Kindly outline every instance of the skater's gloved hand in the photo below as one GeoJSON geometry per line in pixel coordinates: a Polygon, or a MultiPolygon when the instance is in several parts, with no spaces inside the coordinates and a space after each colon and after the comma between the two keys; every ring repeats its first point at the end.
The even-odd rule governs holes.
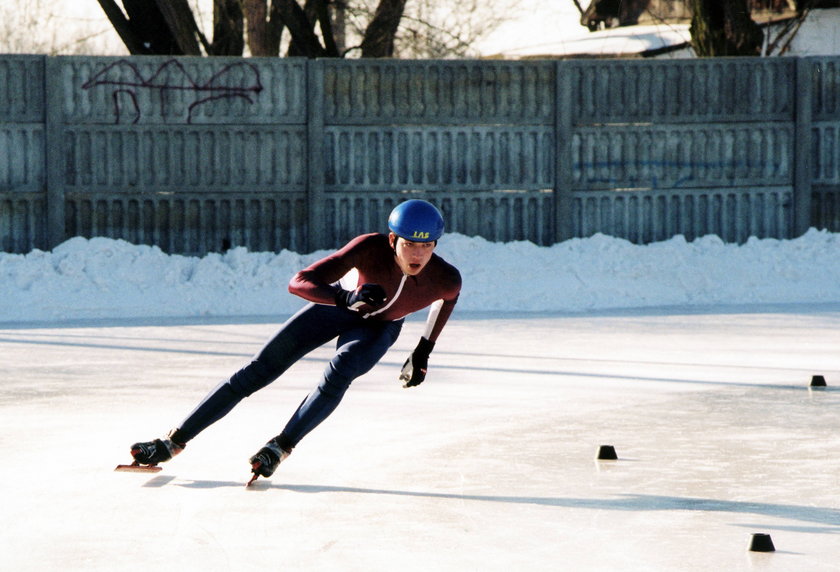
{"type": "Polygon", "coordinates": [[[377,284],[364,284],[353,290],[349,290],[339,289],[335,296],[335,301],[337,306],[357,311],[364,305],[375,307],[382,306],[387,299],[386,293],[383,287],[377,284]]]}
{"type": "Polygon", "coordinates": [[[403,383],[403,387],[406,388],[417,386],[424,381],[427,371],[429,356],[436,343],[430,341],[422,336],[418,345],[404,364],[400,374],[399,378],[403,383]]]}

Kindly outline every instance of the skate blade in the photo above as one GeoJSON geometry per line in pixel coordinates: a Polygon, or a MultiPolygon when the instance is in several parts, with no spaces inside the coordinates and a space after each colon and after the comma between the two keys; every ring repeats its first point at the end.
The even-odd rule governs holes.
{"type": "Polygon", "coordinates": [[[138,463],[127,464],[120,464],[116,466],[114,470],[120,472],[131,472],[154,473],[161,471],[162,467],[155,465],[142,465],[138,463]]]}
{"type": "Polygon", "coordinates": [[[260,475],[257,471],[261,464],[259,461],[252,463],[252,475],[250,479],[244,486],[249,487],[257,480],[260,475]]]}

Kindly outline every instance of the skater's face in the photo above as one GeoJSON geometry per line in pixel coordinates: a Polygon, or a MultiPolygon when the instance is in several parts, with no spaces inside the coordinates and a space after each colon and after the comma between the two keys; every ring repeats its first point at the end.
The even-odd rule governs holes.
{"type": "Polygon", "coordinates": [[[430,260],[436,245],[436,242],[413,242],[397,236],[393,233],[390,233],[390,240],[396,254],[396,260],[398,265],[404,274],[411,276],[419,274],[430,260]]]}

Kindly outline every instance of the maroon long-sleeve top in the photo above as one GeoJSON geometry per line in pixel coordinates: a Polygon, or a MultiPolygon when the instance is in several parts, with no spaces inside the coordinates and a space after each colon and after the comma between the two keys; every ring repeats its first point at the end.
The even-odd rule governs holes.
{"type": "Polygon", "coordinates": [[[378,284],[384,288],[387,295],[386,303],[378,308],[364,306],[358,310],[364,318],[377,320],[397,320],[421,309],[431,306],[427,327],[424,336],[432,342],[436,340],[452,312],[457,301],[461,287],[461,276],[457,269],[435,253],[421,272],[414,276],[405,275],[398,265],[387,235],[373,233],[359,236],[337,251],[297,273],[290,281],[289,291],[309,301],[322,304],[334,304],[338,281],[354,268],[358,273],[358,284],[378,284]]]}

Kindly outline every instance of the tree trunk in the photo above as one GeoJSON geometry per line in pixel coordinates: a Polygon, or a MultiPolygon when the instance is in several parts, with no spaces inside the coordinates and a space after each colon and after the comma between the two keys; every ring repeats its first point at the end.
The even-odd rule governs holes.
{"type": "Polygon", "coordinates": [[[241,0],[243,10],[246,15],[247,41],[250,52],[252,56],[276,56],[278,53],[270,53],[268,43],[268,11],[267,0],[241,0]]]}
{"type": "Polygon", "coordinates": [[[244,48],[244,17],[239,0],[214,0],[214,22],[213,39],[211,51],[212,55],[221,56],[242,56],[244,48]]]}
{"type": "MultiPolygon", "coordinates": [[[[280,41],[284,27],[288,28],[292,38],[288,54],[309,57],[343,57],[344,11],[347,5],[346,0],[307,0],[305,11],[296,0],[271,0],[270,8],[267,0],[213,0],[214,14],[213,44],[210,44],[198,28],[188,0],[123,0],[124,12],[114,0],[98,0],[105,13],[131,53],[149,55],[201,55],[201,46],[208,55],[242,55],[244,48],[244,33],[246,24],[249,50],[253,56],[275,56],[279,54],[280,41]],[[334,18],[338,22],[336,31],[342,36],[338,43],[334,35],[334,18]],[[323,44],[314,30],[317,22],[324,40],[323,44]],[[331,7],[330,2],[338,2],[339,6],[331,7]]],[[[361,46],[361,57],[393,57],[394,43],[407,0],[379,0],[376,12],[366,28],[361,46]]]]}
{"type": "Polygon", "coordinates": [[[760,56],[763,40],[763,31],[750,17],[747,0],[690,0],[691,9],[693,14],[690,29],[692,46],[697,57],[744,56],[760,56]]]}
{"type": "Polygon", "coordinates": [[[311,24],[304,11],[295,0],[273,0],[277,7],[277,11],[292,37],[292,44],[290,48],[289,55],[305,56],[310,58],[323,57],[329,55],[314,32],[311,24]]]}
{"type": "Polygon", "coordinates": [[[181,53],[185,55],[201,55],[199,44],[197,37],[198,28],[191,9],[186,0],[155,0],[156,4],[175,40],[181,53]]]}
{"type": "MultiPolygon", "coordinates": [[[[303,8],[303,12],[309,27],[313,34],[315,34],[315,24],[319,25],[323,42],[324,56],[329,57],[338,57],[339,55],[333,34],[331,21],[327,4],[330,0],[306,0],[303,8]]],[[[301,49],[294,37],[289,47],[289,55],[308,55],[305,46],[301,49]]]]}
{"type": "Polygon", "coordinates": [[[152,53],[135,30],[132,24],[114,0],[98,0],[100,5],[114,28],[129,51],[133,55],[146,55],[152,53]]]}
{"type": "Polygon", "coordinates": [[[406,0],[381,0],[372,20],[367,26],[361,46],[363,58],[393,57],[395,36],[405,8],[406,0]]]}
{"type": "Polygon", "coordinates": [[[346,41],[346,22],[347,0],[334,0],[331,2],[332,14],[332,25],[333,35],[337,53],[342,56],[347,48],[346,41]]]}
{"type": "Polygon", "coordinates": [[[338,57],[339,54],[333,33],[332,24],[327,4],[327,0],[312,0],[314,9],[317,17],[326,52],[329,57],[338,57]]]}
{"type": "Polygon", "coordinates": [[[201,55],[198,39],[199,33],[191,10],[186,0],[123,0],[125,16],[114,0],[99,0],[100,5],[125,44],[130,53],[142,55],[201,55]]]}
{"type": "Polygon", "coordinates": [[[130,26],[146,50],[145,54],[170,55],[183,55],[183,51],[179,48],[178,44],[156,4],[155,0],[122,0],[130,26]]]}
{"type": "Polygon", "coordinates": [[[272,0],[269,12],[269,17],[267,39],[267,51],[274,55],[279,55],[282,35],[285,25],[281,15],[279,3],[277,0],[272,0]]]}

